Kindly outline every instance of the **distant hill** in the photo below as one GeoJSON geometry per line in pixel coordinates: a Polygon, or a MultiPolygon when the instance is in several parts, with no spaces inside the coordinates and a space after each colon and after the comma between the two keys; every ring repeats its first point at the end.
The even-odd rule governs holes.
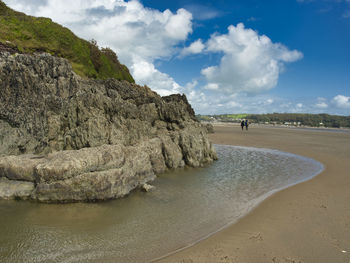
{"type": "Polygon", "coordinates": [[[98,49],[96,41],[87,41],[78,37],[68,29],[54,22],[48,18],[36,17],[28,16],[24,14],[13,10],[8,7],[0,0],[0,50],[16,51],[22,53],[46,52],[58,57],[66,58],[72,65],[74,72],[81,76],[86,77],[100,79],[105,79],[112,78],[120,80],[125,80],[134,83],[134,80],[126,66],[121,64],[118,59],[116,54],[109,48],[98,49]]]}
{"type": "Polygon", "coordinates": [[[197,115],[196,117],[201,121],[211,121],[234,122],[238,122],[242,119],[247,119],[251,122],[256,123],[287,124],[287,125],[298,126],[327,127],[337,128],[344,127],[350,128],[350,116],[341,116],[325,114],[310,114],[288,113],[273,113],[271,114],[233,114],[211,115],[197,115]]]}

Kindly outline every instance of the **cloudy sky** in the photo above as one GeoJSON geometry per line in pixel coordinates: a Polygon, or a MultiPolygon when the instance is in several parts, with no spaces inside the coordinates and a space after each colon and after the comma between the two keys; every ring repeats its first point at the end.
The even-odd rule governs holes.
{"type": "Polygon", "coordinates": [[[8,6],[31,15],[49,17],[53,20],[69,28],[79,36],[88,40],[96,39],[100,47],[110,47],[116,51],[121,62],[127,65],[138,84],[146,84],[161,95],[167,95],[173,93],[185,93],[197,114],[237,113],[299,112],[308,113],[324,113],[350,115],[350,0],[271,0],[267,1],[247,0],[175,0],[171,1],[153,0],[3,0],[8,6]]]}

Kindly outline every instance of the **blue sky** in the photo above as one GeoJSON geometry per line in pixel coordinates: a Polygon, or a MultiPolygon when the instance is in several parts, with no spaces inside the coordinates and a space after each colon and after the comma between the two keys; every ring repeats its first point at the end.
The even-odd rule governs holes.
{"type": "Polygon", "coordinates": [[[146,0],[139,1],[107,0],[5,0],[4,2],[13,8],[31,15],[50,17],[55,21],[66,26],[79,36],[88,39],[96,39],[101,46],[109,46],[117,52],[121,62],[127,65],[138,84],[147,85],[162,95],[173,93],[185,93],[196,112],[201,114],[234,113],[298,112],[311,113],[324,113],[350,115],[350,0],[310,0],[258,1],[254,0],[226,1],[222,0],[208,1],[180,0],[176,1],[146,0]]]}

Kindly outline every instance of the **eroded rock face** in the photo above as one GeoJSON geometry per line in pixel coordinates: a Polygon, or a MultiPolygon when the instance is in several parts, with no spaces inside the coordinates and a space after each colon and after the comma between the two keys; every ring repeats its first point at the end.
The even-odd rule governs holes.
{"type": "Polygon", "coordinates": [[[34,185],[29,197],[36,200],[48,202],[54,201],[63,202],[101,200],[120,197],[154,179],[156,175],[168,169],[175,169],[186,165],[195,167],[202,166],[216,159],[216,154],[207,137],[207,130],[196,121],[194,112],[184,95],[173,95],[162,98],[148,88],[125,82],[114,80],[101,81],[82,79],[74,74],[69,63],[65,60],[45,54],[37,55],[14,55],[0,51],[0,178],[9,181],[27,182],[34,185]]]}
{"type": "Polygon", "coordinates": [[[30,182],[25,182],[19,181],[9,180],[5,178],[0,178],[0,193],[1,199],[9,200],[14,199],[23,199],[21,200],[29,199],[34,189],[34,184],[30,182]]]}

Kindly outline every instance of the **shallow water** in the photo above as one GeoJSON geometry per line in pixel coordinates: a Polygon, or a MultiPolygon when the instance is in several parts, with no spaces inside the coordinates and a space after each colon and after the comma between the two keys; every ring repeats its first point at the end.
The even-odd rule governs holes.
{"type": "Polygon", "coordinates": [[[0,201],[0,262],[146,262],[187,246],[205,237],[234,222],[275,191],[311,178],[321,172],[324,167],[319,162],[299,156],[274,150],[216,145],[219,160],[206,168],[182,170],[161,175],[153,184],[157,187],[153,192],[145,193],[138,191],[123,199],[100,203],[83,203],[59,205],[55,204],[42,204],[20,201],[0,201]]]}

